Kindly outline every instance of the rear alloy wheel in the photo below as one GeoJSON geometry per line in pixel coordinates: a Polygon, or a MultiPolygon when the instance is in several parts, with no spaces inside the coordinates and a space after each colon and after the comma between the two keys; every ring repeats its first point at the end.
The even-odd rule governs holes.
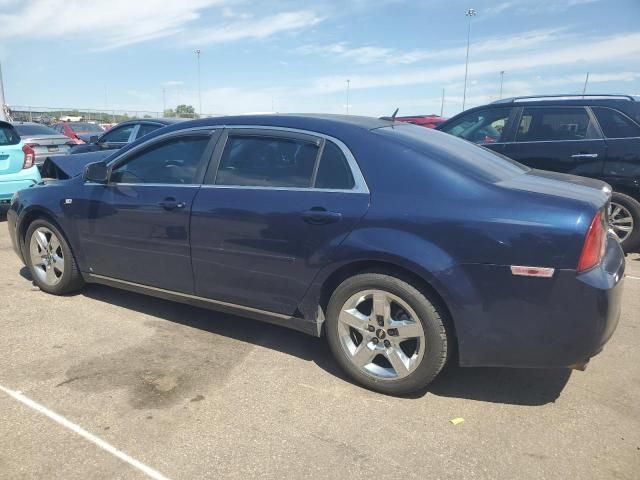
{"type": "Polygon", "coordinates": [[[338,362],[352,378],[367,387],[387,394],[405,394],[425,387],[439,372],[445,363],[447,355],[447,337],[439,310],[424,294],[410,284],[395,277],[376,273],[366,273],[348,279],[337,288],[329,303],[326,330],[330,346],[338,362]]]}
{"type": "Polygon", "coordinates": [[[68,293],[82,286],[83,281],[70,249],[65,239],[55,226],[44,220],[36,220],[30,224],[25,237],[25,248],[27,255],[26,260],[34,281],[41,290],[57,295],[68,293]]]}
{"type": "Polygon", "coordinates": [[[613,192],[609,210],[609,223],[610,229],[617,237],[625,252],[631,252],[640,245],[640,203],[633,198],[617,192],[613,192]]]}

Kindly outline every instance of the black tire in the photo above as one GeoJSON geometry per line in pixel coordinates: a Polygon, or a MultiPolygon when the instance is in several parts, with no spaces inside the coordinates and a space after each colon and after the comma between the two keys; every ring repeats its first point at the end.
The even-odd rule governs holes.
{"type": "Polygon", "coordinates": [[[24,257],[34,282],[41,290],[54,295],[63,295],[71,293],[78,290],[83,287],[84,281],[69,245],[65,237],[55,224],[43,219],[37,219],[30,224],[25,235],[24,257]],[[40,276],[36,272],[29,250],[32,236],[36,230],[41,227],[45,227],[55,234],[60,244],[60,248],[62,249],[64,265],[63,273],[60,277],[59,282],[54,285],[50,285],[41,280],[40,276]]]}
{"type": "Polygon", "coordinates": [[[363,273],[347,279],[337,287],[330,299],[327,310],[325,330],[329,346],[337,362],[352,379],[367,388],[390,395],[404,395],[424,388],[436,377],[446,363],[450,348],[444,320],[445,312],[428,295],[406,281],[391,275],[379,273],[363,273]],[[408,376],[396,379],[382,379],[364,372],[351,362],[340,341],[338,319],[345,302],[354,295],[364,290],[380,290],[394,295],[404,301],[416,314],[422,326],[427,346],[420,362],[408,376]]]}
{"type": "Polygon", "coordinates": [[[613,192],[611,200],[612,204],[618,204],[627,210],[633,219],[633,230],[631,234],[620,243],[625,253],[636,251],[640,245],[640,202],[629,196],[618,192],[613,192]]]}

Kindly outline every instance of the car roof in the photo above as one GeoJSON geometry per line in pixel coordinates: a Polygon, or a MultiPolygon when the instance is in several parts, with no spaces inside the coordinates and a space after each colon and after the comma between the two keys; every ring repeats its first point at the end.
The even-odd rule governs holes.
{"type": "Polygon", "coordinates": [[[393,125],[393,121],[370,117],[351,115],[327,114],[260,114],[258,115],[243,115],[212,117],[188,121],[175,126],[175,130],[200,126],[223,126],[244,125],[268,126],[301,129],[326,133],[341,128],[351,129],[370,130],[387,126],[393,125]]]}
{"type": "Polygon", "coordinates": [[[628,104],[631,102],[639,102],[640,98],[632,95],[616,94],[557,94],[553,95],[543,95],[514,97],[502,99],[493,102],[489,105],[541,105],[563,105],[567,104],[572,105],[617,104],[621,102],[628,104]]]}

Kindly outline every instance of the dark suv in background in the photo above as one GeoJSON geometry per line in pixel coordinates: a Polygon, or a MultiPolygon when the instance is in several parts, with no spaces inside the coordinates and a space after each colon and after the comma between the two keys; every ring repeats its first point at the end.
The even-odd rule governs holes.
{"type": "Polygon", "coordinates": [[[613,189],[610,213],[610,226],[620,240],[625,251],[631,251],[640,245],[640,98],[628,95],[556,95],[552,96],[519,97],[500,100],[488,105],[474,108],[460,113],[439,126],[438,130],[457,136],[495,151],[533,168],[600,179],[610,184],[613,189]]]}

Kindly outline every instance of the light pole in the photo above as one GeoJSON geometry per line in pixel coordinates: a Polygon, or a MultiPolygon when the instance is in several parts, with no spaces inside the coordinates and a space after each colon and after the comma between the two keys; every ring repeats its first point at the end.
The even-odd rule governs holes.
{"type": "Polygon", "coordinates": [[[162,90],[163,102],[163,110],[162,117],[164,118],[166,115],[166,89],[164,86],[162,90]]]}
{"type": "Polygon", "coordinates": [[[350,79],[348,79],[346,80],[347,88],[347,102],[346,107],[347,115],[349,115],[350,111],[349,99],[350,93],[350,79]]]}
{"type": "Polygon", "coordinates": [[[197,63],[198,85],[198,93],[199,107],[199,111],[200,117],[202,116],[202,112],[201,91],[201,86],[200,65],[200,57],[201,51],[202,50],[198,49],[195,51],[197,58],[197,63]]]}
{"type": "Polygon", "coordinates": [[[503,85],[504,75],[505,71],[501,71],[500,74],[501,75],[500,88],[499,99],[502,99],[503,91],[503,85]]]}
{"type": "Polygon", "coordinates": [[[463,101],[462,110],[465,111],[466,97],[467,82],[468,72],[469,53],[470,43],[470,33],[471,21],[472,17],[477,16],[477,12],[474,8],[470,8],[464,13],[468,18],[468,25],[467,46],[466,51],[465,74],[464,82],[463,101]]]}

